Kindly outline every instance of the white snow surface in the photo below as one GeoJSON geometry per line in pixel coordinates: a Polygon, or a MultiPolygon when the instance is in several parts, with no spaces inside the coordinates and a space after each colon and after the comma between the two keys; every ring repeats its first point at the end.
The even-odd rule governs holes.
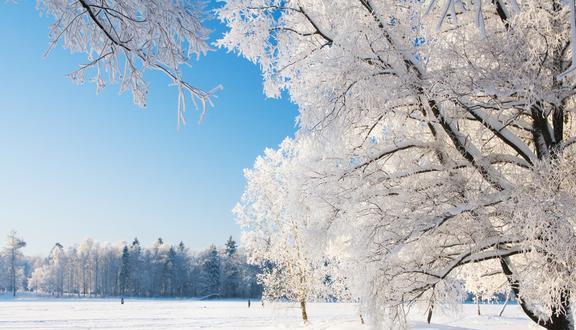
{"type": "MultiPolygon", "coordinates": [[[[300,321],[300,311],[296,304],[268,304],[263,308],[259,301],[253,301],[251,308],[247,308],[247,301],[222,301],[126,299],[126,303],[122,306],[118,299],[36,299],[28,298],[12,300],[0,298],[0,329],[187,329],[279,329],[336,330],[369,329],[369,326],[360,324],[356,305],[341,303],[311,303],[308,312],[311,322],[306,326],[300,321]]],[[[506,330],[536,329],[516,305],[508,306],[503,317],[497,317],[500,305],[482,305],[483,316],[477,316],[475,305],[463,305],[459,312],[434,315],[433,322],[429,325],[425,323],[425,313],[415,311],[411,313],[411,324],[414,329],[459,330],[468,329],[483,329],[506,330]]]]}

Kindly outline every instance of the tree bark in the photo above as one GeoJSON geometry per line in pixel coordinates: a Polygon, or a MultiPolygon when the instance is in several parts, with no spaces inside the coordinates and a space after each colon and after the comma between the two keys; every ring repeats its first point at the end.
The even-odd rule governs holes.
{"type": "Polygon", "coordinates": [[[549,330],[574,330],[574,322],[570,300],[570,294],[567,290],[561,294],[562,306],[562,311],[554,310],[551,318],[545,322],[542,322],[539,324],[549,330]]]}
{"type": "Polygon", "coordinates": [[[427,324],[430,324],[431,322],[432,317],[433,313],[435,298],[435,293],[433,290],[429,305],[427,315],[427,324]]]}
{"type": "Polygon", "coordinates": [[[480,304],[480,299],[481,299],[480,295],[476,295],[476,299],[477,311],[477,315],[479,316],[481,315],[480,304]]]}
{"type": "Polygon", "coordinates": [[[430,324],[431,322],[431,320],[433,312],[433,306],[430,306],[429,310],[428,308],[427,319],[427,324],[430,324]]]}
{"type": "Polygon", "coordinates": [[[308,318],[306,308],[306,303],[303,299],[301,302],[300,300],[300,305],[302,317],[303,321],[306,323],[308,322],[308,318]]]}
{"type": "Polygon", "coordinates": [[[518,280],[513,277],[513,272],[510,266],[510,261],[507,257],[500,259],[501,267],[509,282],[512,292],[517,298],[519,305],[527,316],[534,322],[548,330],[574,330],[574,322],[570,300],[570,291],[564,291],[561,295],[561,304],[560,309],[553,309],[551,318],[546,320],[541,320],[529,306],[520,298],[520,284],[518,280]]]}
{"type": "Polygon", "coordinates": [[[574,330],[574,323],[573,316],[570,314],[560,314],[562,315],[554,316],[549,320],[548,321],[546,326],[543,326],[548,330],[574,330]]]}

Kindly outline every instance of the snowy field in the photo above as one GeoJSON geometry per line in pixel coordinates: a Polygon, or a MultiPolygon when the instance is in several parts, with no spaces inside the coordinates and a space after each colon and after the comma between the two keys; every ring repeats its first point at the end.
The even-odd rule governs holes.
{"type": "MultiPolygon", "coordinates": [[[[295,304],[278,304],[262,307],[259,302],[253,302],[250,309],[245,301],[205,301],[183,300],[128,300],[122,306],[117,299],[64,299],[60,300],[34,299],[29,298],[18,300],[0,300],[0,329],[194,329],[308,329],[312,330],[329,329],[369,329],[361,325],[354,304],[311,304],[309,308],[310,325],[304,328],[299,318],[301,313],[295,304]]],[[[508,306],[502,318],[496,317],[500,307],[496,305],[483,305],[482,310],[485,315],[476,317],[474,305],[464,305],[461,312],[435,316],[433,324],[427,325],[424,321],[424,313],[413,312],[411,316],[413,329],[455,330],[460,329],[535,329],[522,314],[518,306],[508,306]]]]}

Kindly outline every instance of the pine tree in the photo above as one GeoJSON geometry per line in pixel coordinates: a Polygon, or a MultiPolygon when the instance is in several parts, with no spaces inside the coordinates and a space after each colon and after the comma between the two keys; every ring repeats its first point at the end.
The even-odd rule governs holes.
{"type": "Polygon", "coordinates": [[[130,272],[130,257],[128,247],[124,246],[122,253],[120,269],[119,276],[119,285],[120,295],[125,295],[129,286],[130,272]]]}
{"type": "Polygon", "coordinates": [[[158,238],[158,240],[154,243],[151,256],[150,264],[149,268],[150,276],[151,283],[149,283],[149,290],[152,296],[160,296],[165,295],[166,285],[166,267],[168,251],[169,248],[167,244],[165,244],[162,238],[158,238]]]}
{"type": "Polygon", "coordinates": [[[220,281],[220,270],[221,262],[220,257],[218,251],[214,245],[211,245],[202,263],[202,275],[204,294],[215,294],[219,293],[220,281]]]}
{"type": "Polygon", "coordinates": [[[132,294],[137,295],[143,295],[142,286],[144,269],[142,269],[142,249],[139,242],[138,238],[135,238],[132,243],[130,247],[130,261],[129,259],[130,268],[129,285],[128,289],[132,294]]]}
{"type": "Polygon", "coordinates": [[[189,283],[189,265],[190,261],[187,249],[182,241],[178,245],[177,249],[175,269],[175,273],[177,284],[176,290],[176,294],[183,297],[190,286],[189,283]]]}
{"type": "Polygon", "coordinates": [[[237,254],[237,246],[236,242],[232,239],[231,235],[225,245],[225,257],[223,269],[222,289],[222,293],[226,296],[231,297],[236,297],[238,294],[238,290],[240,283],[240,272],[236,252],[237,254]]]}
{"type": "MultiPolygon", "coordinates": [[[[60,243],[55,244],[47,258],[26,258],[17,252],[17,288],[31,289],[39,293],[61,296],[69,294],[111,296],[149,296],[188,297],[210,295],[222,295],[228,297],[254,297],[260,295],[261,289],[256,283],[258,268],[247,264],[246,256],[236,250],[234,254],[228,255],[226,247],[219,248],[212,246],[197,258],[193,257],[183,242],[173,246],[157,242],[150,248],[141,247],[137,238],[131,244],[118,246],[98,243],[88,239],[80,245],[74,245],[65,250],[60,243]]],[[[7,249],[0,261],[0,291],[11,290],[10,254],[7,249]]]]}
{"type": "Polygon", "coordinates": [[[178,280],[177,275],[177,263],[178,263],[176,250],[172,245],[168,252],[164,269],[163,284],[164,290],[164,295],[171,296],[175,295],[175,288],[177,285],[178,280]]]}
{"type": "Polygon", "coordinates": [[[228,240],[225,245],[226,245],[226,247],[225,251],[227,256],[230,257],[236,254],[237,250],[237,245],[235,241],[233,239],[231,235],[228,240]]]}

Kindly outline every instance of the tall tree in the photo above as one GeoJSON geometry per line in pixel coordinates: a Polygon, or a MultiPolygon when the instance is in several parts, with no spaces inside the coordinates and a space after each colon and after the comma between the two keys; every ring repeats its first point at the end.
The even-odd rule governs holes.
{"type": "Polygon", "coordinates": [[[64,292],[64,281],[66,262],[63,246],[59,243],[56,243],[52,249],[49,256],[49,263],[52,269],[54,281],[54,289],[58,296],[62,296],[64,292]]]}
{"type": "Polygon", "coordinates": [[[119,276],[118,278],[119,284],[120,295],[125,296],[128,291],[129,286],[130,288],[131,269],[130,260],[130,253],[128,248],[129,247],[125,245],[122,251],[119,276]]]}
{"type": "Polygon", "coordinates": [[[190,260],[189,253],[188,249],[182,241],[178,245],[176,249],[175,262],[174,287],[175,291],[174,295],[183,296],[187,293],[185,292],[190,289],[190,260]]]}
{"type": "Polygon", "coordinates": [[[12,231],[7,235],[6,248],[6,254],[8,255],[9,263],[10,281],[9,288],[12,292],[12,294],[15,298],[18,286],[18,276],[19,265],[21,254],[20,249],[26,246],[26,242],[20,237],[16,231],[12,231]]]}
{"type": "MultiPolygon", "coordinates": [[[[229,0],[218,13],[231,29],[218,44],[261,64],[266,95],[279,96],[284,89],[299,106],[298,148],[311,156],[297,160],[298,171],[308,176],[297,184],[313,204],[310,211],[330,205],[334,211],[320,216],[326,231],[313,231],[303,246],[325,243],[322,254],[341,244],[353,284],[378,327],[405,327],[404,307],[432,294],[439,301],[455,301],[460,295],[458,273],[471,263],[480,271],[489,270],[495,261],[528,318],[548,329],[574,329],[570,297],[576,288],[572,270],[576,265],[572,252],[576,247],[576,183],[573,110],[576,99],[574,80],[576,37],[576,9],[573,1],[457,1],[453,0],[415,1],[334,1],[328,6],[322,1],[229,0]]],[[[274,223],[277,218],[261,216],[270,209],[262,208],[250,217],[274,223]]],[[[286,181],[269,190],[286,191],[286,181]]],[[[282,213],[297,214],[297,210],[279,208],[282,213]]],[[[287,150],[281,145],[278,157],[287,150]]],[[[289,199],[304,195],[297,192],[289,199]]]]}
{"type": "Polygon", "coordinates": [[[135,238],[131,244],[129,249],[129,253],[130,259],[129,263],[131,267],[130,278],[130,292],[133,294],[139,295],[143,293],[141,291],[143,279],[143,274],[146,270],[142,268],[142,248],[138,239],[139,238],[135,238]]]}
{"type": "Polygon", "coordinates": [[[225,245],[225,254],[223,262],[222,279],[222,293],[226,296],[231,297],[235,297],[239,294],[240,278],[241,275],[238,257],[237,254],[237,246],[236,242],[232,238],[232,236],[230,236],[225,245]]]}
{"type": "Polygon", "coordinates": [[[165,289],[166,291],[167,272],[168,252],[171,248],[167,243],[166,245],[162,238],[158,238],[153,245],[150,257],[150,273],[151,281],[148,288],[153,296],[161,296],[166,294],[165,289]]]}
{"type": "Polygon", "coordinates": [[[221,270],[220,272],[221,265],[221,261],[219,253],[215,245],[211,245],[204,255],[201,261],[201,270],[203,290],[203,294],[219,294],[220,290],[221,270]]]}
{"type": "Polygon", "coordinates": [[[304,141],[297,142],[287,138],[278,150],[267,149],[264,156],[258,157],[252,170],[245,171],[247,186],[241,202],[237,205],[234,211],[243,230],[243,243],[247,250],[250,262],[259,265],[263,270],[260,279],[264,287],[264,299],[272,300],[281,299],[290,299],[299,302],[303,321],[308,322],[307,302],[314,300],[340,298],[345,299],[341,290],[342,277],[340,271],[335,268],[338,262],[327,262],[327,257],[324,253],[322,242],[316,240],[317,233],[325,230],[325,223],[319,221],[333,216],[334,210],[306,190],[307,173],[299,164],[311,155],[300,147],[304,141]]]}
{"type": "Polygon", "coordinates": [[[165,264],[164,275],[163,284],[164,282],[164,295],[170,296],[174,296],[176,294],[178,285],[178,259],[176,250],[172,245],[168,251],[166,260],[165,264]]]}

